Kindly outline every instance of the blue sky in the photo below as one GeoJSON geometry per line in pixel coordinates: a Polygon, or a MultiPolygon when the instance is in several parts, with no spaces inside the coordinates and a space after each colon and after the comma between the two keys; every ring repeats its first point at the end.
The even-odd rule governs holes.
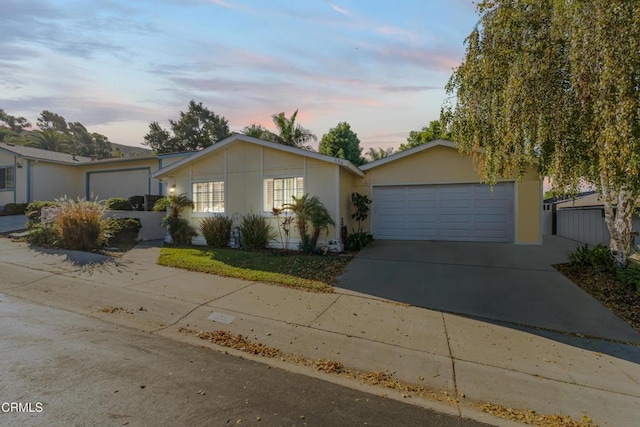
{"type": "Polygon", "coordinates": [[[0,107],[10,114],[24,116],[34,122],[42,110],[54,111],[71,121],[80,121],[92,131],[103,133],[114,142],[140,147],[151,120],[166,126],[193,99],[228,119],[231,129],[237,131],[254,122],[272,129],[270,115],[283,111],[288,115],[299,108],[298,122],[320,137],[343,120],[349,122],[365,148],[399,146],[409,134],[437,118],[445,96],[444,85],[464,54],[464,40],[478,20],[472,0],[403,0],[399,1],[353,0],[104,0],[82,1],[60,0],[2,0],[0,34],[0,107]]]}

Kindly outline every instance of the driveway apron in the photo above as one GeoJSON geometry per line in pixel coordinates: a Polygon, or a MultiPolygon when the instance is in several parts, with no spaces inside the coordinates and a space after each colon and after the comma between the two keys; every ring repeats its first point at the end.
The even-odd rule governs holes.
{"type": "Polygon", "coordinates": [[[525,327],[541,328],[627,342],[640,343],[640,334],[553,268],[553,264],[567,262],[569,253],[577,246],[577,242],[555,236],[546,236],[543,245],[527,246],[508,244],[422,241],[375,241],[358,254],[338,282],[339,287],[418,306],[497,322],[504,322],[525,327]]]}

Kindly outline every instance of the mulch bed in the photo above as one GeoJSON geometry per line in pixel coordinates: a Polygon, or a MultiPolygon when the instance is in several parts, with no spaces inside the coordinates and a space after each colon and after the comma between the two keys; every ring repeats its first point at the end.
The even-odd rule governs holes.
{"type": "Polygon", "coordinates": [[[623,287],[617,279],[615,273],[604,272],[600,272],[591,267],[576,267],[569,264],[560,264],[553,266],[575,284],[579,286],[606,307],[617,316],[625,321],[636,330],[640,332],[640,294],[634,290],[623,287]]]}

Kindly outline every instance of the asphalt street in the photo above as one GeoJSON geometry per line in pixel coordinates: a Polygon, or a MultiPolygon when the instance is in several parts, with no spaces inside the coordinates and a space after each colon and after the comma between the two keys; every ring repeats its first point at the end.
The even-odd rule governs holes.
{"type": "Polygon", "coordinates": [[[477,426],[477,422],[440,414],[415,406],[358,391],[208,349],[189,345],[70,312],[26,302],[0,294],[0,425],[127,425],[131,426],[182,425],[364,425],[477,426]]]}

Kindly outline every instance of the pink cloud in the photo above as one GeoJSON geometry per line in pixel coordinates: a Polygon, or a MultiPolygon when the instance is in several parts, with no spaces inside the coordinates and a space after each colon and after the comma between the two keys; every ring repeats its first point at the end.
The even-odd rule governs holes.
{"type": "Polygon", "coordinates": [[[417,34],[408,30],[402,28],[394,27],[387,25],[383,25],[378,27],[377,27],[376,31],[384,35],[389,36],[398,36],[398,37],[413,41],[417,41],[419,38],[417,34]]]}

